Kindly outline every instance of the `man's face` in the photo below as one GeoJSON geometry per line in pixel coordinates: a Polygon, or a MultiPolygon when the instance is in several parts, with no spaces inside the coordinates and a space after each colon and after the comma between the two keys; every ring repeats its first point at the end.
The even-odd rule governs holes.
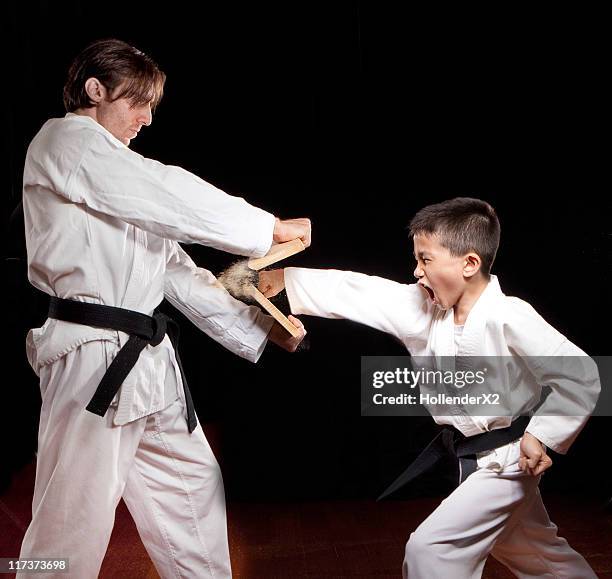
{"type": "Polygon", "coordinates": [[[414,275],[418,280],[418,285],[424,288],[432,302],[443,309],[450,309],[457,303],[464,288],[464,272],[465,258],[452,256],[448,250],[440,244],[436,235],[419,234],[414,236],[414,254],[417,261],[417,265],[414,271],[414,275]]]}
{"type": "Polygon", "coordinates": [[[97,121],[105,128],[125,145],[129,146],[131,140],[135,138],[143,125],[149,126],[152,121],[152,115],[150,102],[143,105],[133,105],[127,98],[123,97],[111,102],[107,98],[98,103],[96,113],[97,121]]]}

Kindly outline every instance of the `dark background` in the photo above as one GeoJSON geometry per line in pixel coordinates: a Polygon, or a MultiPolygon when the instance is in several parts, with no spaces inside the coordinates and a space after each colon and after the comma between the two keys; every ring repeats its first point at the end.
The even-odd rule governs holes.
{"type": "MultiPolygon", "coordinates": [[[[410,282],[414,264],[405,225],[423,205],[460,195],[484,198],[496,207],[502,226],[502,242],[494,269],[505,293],[526,299],[553,325],[591,355],[611,354],[602,324],[609,319],[610,199],[602,181],[603,42],[595,14],[551,13],[494,14],[463,7],[425,14],[363,2],[338,2],[321,5],[196,7],[175,2],[167,6],[74,2],[33,2],[5,7],[5,60],[11,84],[5,90],[4,218],[8,233],[5,258],[23,257],[23,244],[18,222],[9,229],[9,216],[21,198],[21,174],[26,147],[46,119],[63,115],[61,91],[70,60],[91,40],[113,36],[128,41],[151,55],[168,75],[164,98],[151,124],[131,145],[135,151],[168,164],[177,164],[283,218],[308,215],[313,221],[313,245],[286,265],[349,269],[410,282]]],[[[253,500],[376,497],[437,430],[431,419],[360,418],[359,368],[361,355],[401,354],[403,350],[392,338],[350,322],[303,318],[309,332],[309,348],[291,356],[269,345],[257,366],[237,358],[199,332],[177,313],[183,326],[182,353],[198,412],[219,457],[230,498],[253,500]]],[[[44,323],[45,301],[26,283],[24,259],[3,260],[9,333],[2,403],[10,419],[3,421],[4,460],[0,488],[10,481],[10,473],[34,457],[40,399],[37,382],[25,359],[24,339],[27,329],[44,323]]],[[[554,456],[555,465],[543,480],[543,488],[606,498],[612,486],[610,475],[601,471],[602,455],[608,456],[610,418],[593,418],[566,457],[554,456]]],[[[217,273],[234,258],[201,246],[186,247],[198,264],[217,273]]],[[[451,485],[440,470],[415,483],[403,496],[443,492],[451,485]]]]}

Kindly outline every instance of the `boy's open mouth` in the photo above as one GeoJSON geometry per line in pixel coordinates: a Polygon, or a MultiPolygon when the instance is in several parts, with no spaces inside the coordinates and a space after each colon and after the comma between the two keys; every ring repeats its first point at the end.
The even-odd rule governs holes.
{"type": "Polygon", "coordinates": [[[429,295],[430,299],[435,302],[436,300],[434,292],[430,287],[425,284],[421,282],[419,282],[418,285],[419,285],[425,289],[429,295]]]}

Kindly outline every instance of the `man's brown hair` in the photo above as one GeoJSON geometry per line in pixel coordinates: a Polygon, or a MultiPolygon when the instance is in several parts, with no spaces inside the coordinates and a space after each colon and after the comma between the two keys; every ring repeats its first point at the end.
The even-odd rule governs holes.
{"type": "Polygon", "coordinates": [[[413,218],[409,226],[411,236],[421,234],[437,236],[439,243],[448,250],[454,256],[462,256],[473,251],[480,256],[482,263],[482,271],[488,278],[497,252],[500,239],[500,223],[493,207],[486,202],[478,199],[461,197],[424,207],[413,218]]]}
{"type": "Polygon", "coordinates": [[[91,43],[75,58],[70,67],[63,92],[64,105],[68,113],[80,108],[89,108],[95,105],[90,99],[85,90],[85,82],[93,76],[106,88],[112,101],[126,96],[134,106],[150,103],[153,111],[162,97],[166,76],[151,58],[136,48],[120,40],[114,39],[103,39],[91,43]],[[120,87],[118,94],[114,92],[120,87]]]}

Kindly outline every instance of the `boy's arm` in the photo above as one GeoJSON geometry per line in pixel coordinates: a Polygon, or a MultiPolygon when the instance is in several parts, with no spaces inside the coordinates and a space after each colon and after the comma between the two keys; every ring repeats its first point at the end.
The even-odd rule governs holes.
{"type": "Polygon", "coordinates": [[[198,267],[178,243],[168,241],[169,255],[164,283],[164,293],[169,302],[181,312],[202,331],[234,353],[252,362],[257,362],[269,339],[287,350],[294,351],[303,337],[294,340],[286,331],[275,331],[274,319],[264,314],[258,307],[248,306],[232,297],[208,270],[198,267]]]}
{"type": "Polygon", "coordinates": [[[347,319],[364,324],[397,337],[409,347],[419,341],[427,341],[428,330],[432,319],[432,310],[424,291],[415,284],[408,285],[377,277],[348,271],[298,268],[291,268],[260,272],[259,289],[267,296],[273,295],[285,287],[292,313],[339,319],[347,319]]]}
{"type": "Polygon", "coordinates": [[[505,329],[509,347],[520,355],[540,386],[549,386],[551,391],[532,418],[526,430],[549,448],[561,454],[566,454],[568,450],[586,423],[595,406],[601,389],[598,370],[594,361],[583,351],[545,321],[531,306],[519,300],[515,300],[509,322],[505,329]]]}

